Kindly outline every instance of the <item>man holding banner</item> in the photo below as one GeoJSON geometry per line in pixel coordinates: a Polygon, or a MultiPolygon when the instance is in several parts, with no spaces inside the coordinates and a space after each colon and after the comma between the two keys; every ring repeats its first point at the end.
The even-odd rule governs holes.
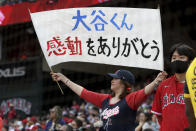
{"type": "Polygon", "coordinates": [[[194,58],[195,57],[195,53],[193,49],[187,45],[183,43],[180,43],[173,46],[170,51],[170,56],[171,68],[174,75],[165,80],[161,83],[157,89],[154,99],[153,103],[152,110],[151,112],[156,115],[157,115],[159,121],[160,127],[160,131],[182,131],[190,126],[189,125],[185,112],[184,93],[185,74],[187,69],[189,65],[194,58]]]}
{"type": "Polygon", "coordinates": [[[196,82],[196,58],[195,58],[189,67],[188,71],[186,73],[186,81],[184,90],[185,104],[185,108],[186,114],[188,118],[190,126],[190,130],[192,131],[196,131],[196,100],[195,102],[196,98],[196,94],[195,96],[196,88],[195,86],[196,82]]]}
{"type": "Polygon", "coordinates": [[[135,83],[135,79],[132,73],[126,70],[119,70],[114,73],[114,74],[111,73],[107,74],[113,78],[111,82],[111,88],[112,94],[103,94],[90,91],[79,85],[78,85],[70,80],[65,76],[60,73],[51,73],[52,77],[54,81],[61,81],[66,85],[74,92],[79,96],[89,102],[97,106],[102,109],[101,118],[103,122],[103,126],[101,127],[100,131],[134,131],[135,127],[135,122],[137,109],[146,99],[148,95],[150,95],[160,82],[166,78],[167,74],[168,73],[164,72],[159,73],[155,80],[151,83],[145,87],[145,88],[135,92],[129,92],[132,90],[129,88],[133,88],[133,84],[135,83]]]}

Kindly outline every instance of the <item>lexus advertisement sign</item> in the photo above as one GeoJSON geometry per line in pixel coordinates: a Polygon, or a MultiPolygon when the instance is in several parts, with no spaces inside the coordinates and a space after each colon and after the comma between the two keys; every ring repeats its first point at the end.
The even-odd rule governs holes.
{"type": "Polygon", "coordinates": [[[1,87],[0,98],[0,106],[5,116],[9,110],[9,104],[13,104],[16,110],[22,114],[31,115],[36,113],[41,109],[42,105],[42,88],[43,90],[42,81],[42,67],[41,63],[42,63],[40,58],[31,58],[33,59],[23,61],[8,63],[6,63],[0,64],[0,83],[1,87]]]}

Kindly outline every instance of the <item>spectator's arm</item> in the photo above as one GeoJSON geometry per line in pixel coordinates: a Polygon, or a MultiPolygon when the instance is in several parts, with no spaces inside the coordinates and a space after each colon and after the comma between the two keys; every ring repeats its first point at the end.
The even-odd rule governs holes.
{"type": "Polygon", "coordinates": [[[54,81],[61,81],[66,85],[74,92],[79,96],[81,96],[81,93],[84,88],[81,86],[73,82],[67,78],[67,77],[60,73],[55,73],[51,72],[51,75],[54,81]]]}
{"type": "Polygon", "coordinates": [[[102,102],[108,97],[110,96],[107,94],[98,93],[94,92],[84,89],[83,90],[80,97],[93,104],[99,107],[100,109],[102,106],[102,102]]]}
{"type": "Polygon", "coordinates": [[[135,131],[142,131],[142,128],[145,122],[146,121],[141,120],[140,119],[139,124],[135,129],[135,131]]]}
{"type": "Polygon", "coordinates": [[[162,72],[160,73],[159,73],[153,82],[152,82],[144,88],[145,94],[148,95],[152,93],[155,87],[156,88],[159,84],[161,82],[166,78],[167,74],[166,72],[162,72]]]}
{"type": "Polygon", "coordinates": [[[143,124],[139,124],[135,129],[135,131],[142,131],[142,128],[143,124]]]}

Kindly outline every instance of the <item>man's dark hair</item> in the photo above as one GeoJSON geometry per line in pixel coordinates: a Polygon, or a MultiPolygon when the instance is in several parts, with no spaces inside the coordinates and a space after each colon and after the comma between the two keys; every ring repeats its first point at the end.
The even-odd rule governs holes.
{"type": "Polygon", "coordinates": [[[179,55],[184,55],[188,57],[188,61],[190,61],[194,59],[195,55],[195,51],[189,46],[184,42],[180,42],[180,43],[173,45],[170,50],[169,57],[170,62],[172,57],[172,56],[175,51],[177,51],[179,55]]]}

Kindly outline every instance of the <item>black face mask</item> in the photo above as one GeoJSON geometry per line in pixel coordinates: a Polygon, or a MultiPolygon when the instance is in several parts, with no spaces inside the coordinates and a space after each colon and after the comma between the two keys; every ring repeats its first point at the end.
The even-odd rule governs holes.
{"type": "Polygon", "coordinates": [[[171,62],[171,66],[170,64],[173,73],[185,73],[187,70],[189,66],[189,62],[187,61],[183,61],[178,60],[171,62]]]}

